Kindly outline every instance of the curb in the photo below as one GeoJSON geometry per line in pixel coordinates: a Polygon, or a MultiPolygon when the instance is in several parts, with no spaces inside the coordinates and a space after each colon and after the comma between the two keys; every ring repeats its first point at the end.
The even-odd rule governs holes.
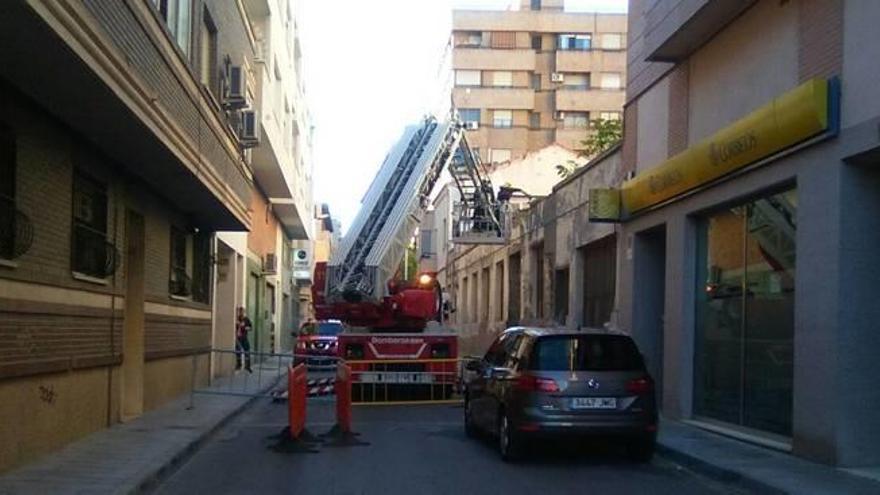
{"type": "Polygon", "coordinates": [[[786,495],[788,492],[758,479],[744,475],[743,473],[708,462],[702,458],[692,455],[685,451],[668,446],[658,441],[656,448],[658,453],[694,471],[723,483],[735,485],[754,492],[778,495],[786,495]]]}
{"type": "MultiPolygon", "coordinates": [[[[204,446],[211,437],[256,401],[264,397],[252,396],[235,408],[207,430],[168,459],[160,466],[146,475],[131,489],[124,492],[130,494],[146,494],[154,492],[162,482],[171,477],[178,469],[204,446]]],[[[280,378],[263,388],[263,391],[268,390],[275,386],[280,378]]]]}

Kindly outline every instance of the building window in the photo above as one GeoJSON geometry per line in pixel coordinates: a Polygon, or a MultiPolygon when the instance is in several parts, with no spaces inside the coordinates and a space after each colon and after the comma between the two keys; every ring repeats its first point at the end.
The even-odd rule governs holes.
{"type": "Polygon", "coordinates": [[[511,149],[506,149],[494,148],[489,150],[490,158],[490,162],[495,163],[500,163],[509,162],[511,158],[511,149]]]}
{"type": "Polygon", "coordinates": [[[531,0],[530,3],[530,9],[533,10],[541,10],[541,0],[531,0]]]}
{"type": "Polygon", "coordinates": [[[530,128],[535,129],[539,129],[541,126],[540,122],[541,120],[541,116],[540,112],[531,112],[529,117],[530,119],[530,128]]]}
{"type": "Polygon", "coordinates": [[[428,258],[432,257],[435,253],[433,242],[433,230],[425,229],[420,231],[420,258],[428,258]]]}
{"type": "Polygon", "coordinates": [[[170,238],[170,268],[169,291],[171,295],[181,297],[188,297],[192,295],[192,282],[187,271],[187,236],[183,230],[172,227],[170,238]]]}
{"type": "Polygon", "coordinates": [[[619,50],[623,49],[623,35],[619,33],[606,33],[601,35],[601,48],[605,50],[619,50]]]}
{"type": "Polygon", "coordinates": [[[511,110],[493,110],[493,127],[500,128],[508,128],[512,127],[512,122],[513,122],[511,110]]]}
{"type": "Polygon", "coordinates": [[[494,71],[492,78],[492,86],[497,87],[502,87],[509,88],[513,86],[513,75],[511,71],[494,71]]]}
{"type": "Polygon", "coordinates": [[[698,226],[694,390],[694,411],[696,415],[783,435],[792,435],[793,338],[796,270],[796,239],[797,195],[795,189],[781,193],[767,196],[736,207],[726,209],[702,219],[698,226]]]}
{"type": "Polygon", "coordinates": [[[568,267],[555,270],[554,285],[554,319],[557,324],[561,325],[565,325],[567,319],[569,307],[569,291],[570,271],[568,267]]]}
{"type": "Polygon", "coordinates": [[[600,87],[603,89],[621,89],[622,85],[621,74],[613,72],[606,72],[601,74],[600,83],[600,87]]]}
{"type": "Polygon", "coordinates": [[[217,29],[207,9],[208,8],[204,8],[200,30],[199,55],[200,80],[202,84],[208,88],[216,95],[219,93],[217,89],[218,88],[217,45],[217,29]]]}
{"type": "Polygon", "coordinates": [[[516,47],[516,33],[512,31],[496,31],[491,33],[491,41],[490,46],[493,48],[510,49],[516,47]]]}
{"type": "Polygon", "coordinates": [[[72,258],[71,265],[74,272],[98,278],[106,278],[111,270],[111,261],[115,261],[115,248],[107,243],[108,212],[107,201],[107,189],[105,185],[77,170],[74,174],[73,187],[72,258]]]}
{"type": "Polygon", "coordinates": [[[504,261],[500,261],[496,263],[495,274],[495,318],[494,316],[495,321],[504,321],[505,317],[504,306],[504,261]]]}
{"type": "Polygon", "coordinates": [[[470,122],[479,123],[481,118],[481,109],[459,109],[458,112],[461,120],[466,123],[470,122]]]}
{"type": "Polygon", "coordinates": [[[558,37],[558,49],[563,50],[590,50],[592,37],[591,34],[560,34],[558,37]]]}
{"type": "Polygon", "coordinates": [[[614,307],[614,299],[616,275],[616,237],[612,235],[606,238],[589,244],[582,249],[583,271],[582,277],[583,283],[583,326],[595,328],[600,328],[609,321],[614,307]]]}
{"type": "Polygon", "coordinates": [[[458,41],[457,46],[462,47],[478,47],[482,45],[482,32],[478,31],[470,31],[466,32],[460,32],[457,37],[458,41]]]}
{"type": "Polygon", "coordinates": [[[539,73],[532,73],[531,76],[531,88],[535,90],[540,90],[541,88],[541,74],[539,73]]]}
{"type": "Polygon", "coordinates": [[[565,111],[564,126],[567,129],[586,129],[589,125],[589,112],[577,112],[565,111]]]}
{"type": "Polygon", "coordinates": [[[189,57],[192,17],[191,19],[192,7],[191,0],[151,0],[164,22],[172,37],[184,53],[189,57]]]}
{"type": "Polygon", "coordinates": [[[603,111],[599,113],[598,118],[602,120],[609,121],[617,121],[621,120],[622,116],[620,111],[603,111]]]}
{"type": "Polygon", "coordinates": [[[210,303],[211,273],[212,268],[211,257],[211,239],[210,235],[200,233],[193,237],[193,257],[192,280],[192,300],[206,304],[210,303]]]}
{"type": "Polygon", "coordinates": [[[543,47],[543,36],[540,34],[531,34],[531,48],[537,51],[541,51],[543,47]]]}
{"type": "Polygon", "coordinates": [[[544,316],[544,292],[545,274],[544,251],[543,243],[530,248],[530,253],[532,258],[531,263],[533,270],[531,281],[534,293],[534,317],[541,320],[544,316]]]}
{"type": "Polygon", "coordinates": [[[590,73],[566,73],[564,76],[563,87],[564,89],[579,90],[588,90],[590,87],[590,73]]]}
{"type": "Polygon", "coordinates": [[[12,259],[15,254],[16,228],[16,155],[15,136],[11,129],[0,125],[0,259],[12,259]]]}
{"type": "Polygon", "coordinates": [[[455,85],[459,87],[476,87],[481,86],[481,71],[477,70],[455,70],[455,85]]]}

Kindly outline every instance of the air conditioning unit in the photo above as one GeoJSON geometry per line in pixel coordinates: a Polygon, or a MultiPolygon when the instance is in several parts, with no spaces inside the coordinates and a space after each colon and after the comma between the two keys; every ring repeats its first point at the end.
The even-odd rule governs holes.
{"type": "Polygon", "coordinates": [[[565,112],[563,111],[556,111],[555,114],[555,120],[564,120],[565,118],[565,112]]]}
{"type": "Polygon", "coordinates": [[[564,82],[564,74],[562,73],[552,73],[550,78],[552,82],[555,82],[560,83],[564,82]]]}
{"type": "Polygon", "coordinates": [[[477,130],[479,127],[479,122],[475,121],[467,121],[469,122],[465,122],[465,128],[468,130],[477,130]]]}
{"type": "Polygon", "coordinates": [[[246,148],[256,147],[260,141],[258,115],[256,110],[245,110],[241,112],[241,119],[239,137],[242,146],[246,148]]]}
{"type": "Polygon", "coordinates": [[[227,108],[231,108],[235,109],[247,106],[246,96],[247,80],[247,76],[243,67],[239,66],[231,65],[228,70],[227,76],[228,78],[224,100],[224,104],[227,108]]]}
{"type": "Polygon", "coordinates": [[[264,273],[272,274],[277,273],[277,259],[275,253],[269,253],[265,255],[263,265],[263,269],[264,273]]]}

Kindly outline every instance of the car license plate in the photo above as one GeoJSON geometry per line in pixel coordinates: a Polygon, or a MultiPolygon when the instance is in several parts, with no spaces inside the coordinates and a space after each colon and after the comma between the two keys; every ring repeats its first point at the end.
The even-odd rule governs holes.
{"type": "Polygon", "coordinates": [[[580,397],[572,399],[572,409],[616,409],[617,405],[616,398],[600,397],[580,397]]]}
{"type": "Polygon", "coordinates": [[[360,373],[359,383],[395,383],[402,384],[411,383],[415,384],[424,383],[433,383],[434,379],[434,375],[419,373],[393,372],[388,372],[376,373],[369,372],[365,373],[360,373]]]}

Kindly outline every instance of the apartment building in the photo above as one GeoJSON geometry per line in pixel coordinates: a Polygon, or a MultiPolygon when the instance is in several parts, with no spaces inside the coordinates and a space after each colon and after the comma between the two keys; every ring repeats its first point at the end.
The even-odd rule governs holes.
{"type": "Polygon", "coordinates": [[[18,465],[95,430],[132,418],[208,381],[212,340],[213,232],[244,231],[252,227],[251,196],[253,173],[246,157],[257,142],[250,123],[253,117],[232,67],[253,66],[255,53],[244,39],[241,13],[235,2],[168,0],[110,1],[33,0],[0,4],[0,157],[0,387],[0,471],[18,465]]]}
{"type": "Polygon", "coordinates": [[[880,423],[875,419],[880,397],[876,392],[879,305],[871,298],[878,276],[875,257],[880,246],[875,207],[880,205],[878,125],[880,121],[880,46],[874,42],[880,3],[868,1],[665,1],[631,0],[627,96],[622,154],[623,168],[632,177],[614,191],[596,192],[614,199],[615,208],[605,209],[604,219],[619,222],[619,322],[636,337],[658,382],[663,415],[824,463],[842,466],[876,466],[880,461],[880,423]]]}
{"type": "Polygon", "coordinates": [[[624,83],[626,78],[627,15],[565,12],[562,0],[523,0],[519,10],[499,11],[455,10],[453,14],[453,56],[454,84],[452,102],[469,129],[468,139],[472,147],[477,148],[483,162],[502,162],[521,157],[555,142],[573,150],[578,149],[587,135],[590,121],[597,119],[620,119],[624,98],[624,83]]]}
{"type": "MultiPolygon", "coordinates": [[[[290,331],[297,326],[299,292],[294,270],[294,242],[313,239],[312,197],[311,120],[305,100],[305,90],[302,77],[302,49],[299,35],[297,3],[292,0],[249,0],[236,3],[239,16],[236,20],[242,27],[240,39],[246,52],[254,54],[240,69],[244,83],[246,106],[255,110],[252,124],[260,141],[245,153],[253,172],[253,182],[249,207],[254,219],[249,233],[223,233],[219,235],[218,257],[224,267],[224,276],[216,288],[226,296],[215,304],[215,345],[229,350],[234,344],[234,316],[236,307],[243,306],[254,325],[251,347],[258,352],[274,352],[289,348],[290,331]]],[[[216,367],[215,373],[227,371],[216,367]]]]}

